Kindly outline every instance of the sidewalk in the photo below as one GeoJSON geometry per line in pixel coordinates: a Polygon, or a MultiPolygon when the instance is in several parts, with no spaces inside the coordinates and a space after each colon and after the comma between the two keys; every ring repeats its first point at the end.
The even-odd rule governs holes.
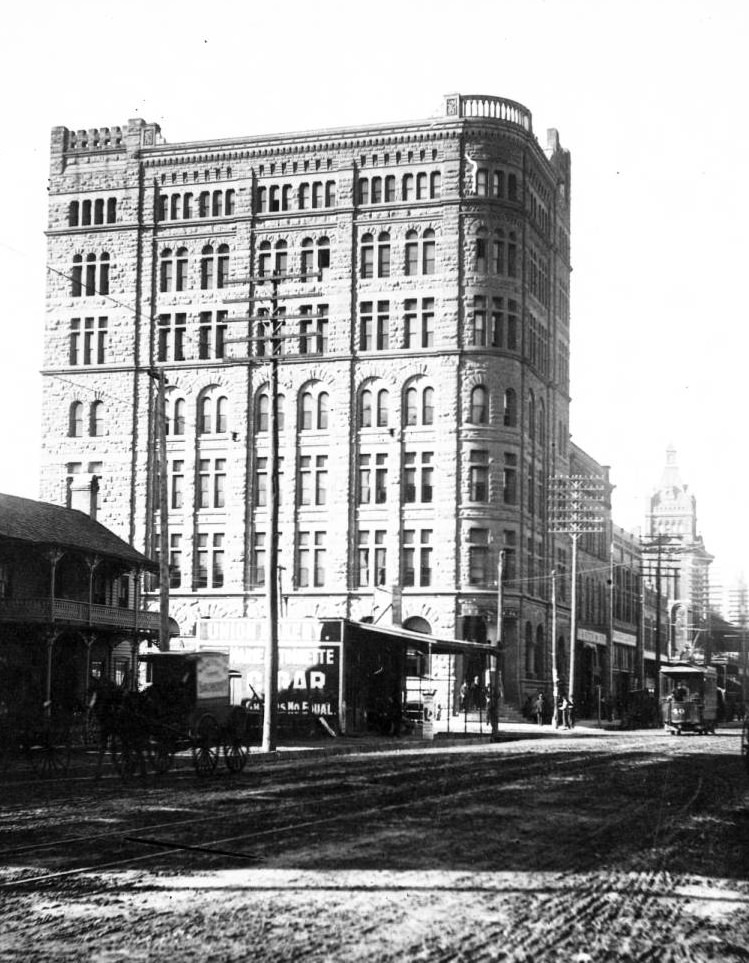
{"type": "MultiPolygon", "coordinates": [[[[491,732],[486,725],[480,731],[477,725],[473,731],[437,730],[432,740],[424,739],[419,732],[400,736],[344,735],[333,738],[305,739],[291,737],[278,739],[276,754],[262,754],[266,758],[275,758],[281,761],[308,756],[312,754],[324,756],[381,752],[396,752],[420,749],[442,749],[491,743],[491,732]]],[[[599,726],[597,720],[583,720],[570,730],[532,723],[500,722],[498,729],[498,743],[557,738],[585,738],[605,736],[620,729],[620,723],[603,723],[599,726]]],[[[261,749],[253,749],[253,754],[261,754],[261,749]]]]}

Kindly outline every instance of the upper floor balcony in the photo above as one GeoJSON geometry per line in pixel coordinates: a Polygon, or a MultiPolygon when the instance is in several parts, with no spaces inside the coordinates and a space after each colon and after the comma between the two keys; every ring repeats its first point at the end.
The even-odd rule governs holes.
{"type": "Polygon", "coordinates": [[[59,598],[12,598],[0,599],[0,622],[30,623],[120,630],[158,631],[160,626],[160,613],[59,598]]]}
{"type": "Polygon", "coordinates": [[[467,95],[461,94],[450,94],[445,97],[445,114],[449,117],[471,118],[496,120],[517,125],[527,132],[532,134],[532,116],[530,111],[519,103],[500,97],[476,94],[467,95]]]}

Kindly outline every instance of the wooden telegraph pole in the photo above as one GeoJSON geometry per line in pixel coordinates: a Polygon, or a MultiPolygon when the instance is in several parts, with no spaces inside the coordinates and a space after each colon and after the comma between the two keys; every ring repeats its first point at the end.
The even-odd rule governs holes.
{"type": "Polygon", "coordinates": [[[156,431],[156,458],[158,470],[159,537],[160,541],[159,562],[159,604],[160,620],[159,649],[167,652],[170,648],[169,607],[170,572],[169,567],[170,549],[168,525],[168,491],[166,437],[166,399],[165,395],[166,379],[164,370],[152,368],[148,373],[156,382],[156,404],[155,409],[156,431]]]}
{"type": "MultiPolygon", "coordinates": [[[[282,274],[274,273],[241,279],[232,283],[250,284],[248,296],[225,299],[230,303],[247,303],[248,313],[229,319],[236,322],[249,323],[251,329],[258,321],[269,327],[263,335],[224,339],[224,344],[241,343],[248,344],[248,365],[253,361],[252,344],[263,344],[268,350],[254,359],[259,364],[269,363],[269,398],[268,519],[266,596],[267,630],[265,650],[262,751],[267,752],[275,751],[277,744],[278,718],[279,616],[279,567],[278,562],[279,482],[278,367],[282,344],[286,339],[299,339],[299,334],[282,334],[282,327],[290,321],[309,320],[307,315],[281,315],[279,311],[279,284],[288,280],[310,280],[314,274],[282,274]],[[255,315],[252,307],[259,302],[269,304],[269,314],[255,315]],[[270,293],[261,290],[268,282],[270,293]]],[[[309,292],[283,295],[284,300],[302,297],[309,299],[315,296],[309,292]]],[[[317,273],[316,279],[321,281],[321,274],[317,273]]]]}
{"type": "Polygon", "coordinates": [[[606,491],[606,482],[600,477],[579,475],[563,476],[551,477],[549,488],[549,533],[570,535],[572,544],[570,630],[570,660],[568,686],[568,699],[574,704],[575,663],[577,600],[576,584],[577,568],[577,545],[580,535],[604,531],[604,502],[606,491]]]}

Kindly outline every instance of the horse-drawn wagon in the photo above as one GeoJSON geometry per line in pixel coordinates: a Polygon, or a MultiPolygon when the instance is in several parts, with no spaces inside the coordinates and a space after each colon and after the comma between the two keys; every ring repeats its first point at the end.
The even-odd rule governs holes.
{"type": "Polygon", "coordinates": [[[249,747],[248,715],[244,708],[231,704],[229,658],[227,653],[209,650],[190,652],[157,652],[140,656],[146,671],[146,687],[140,691],[114,694],[111,688],[102,688],[92,702],[99,721],[102,747],[109,745],[117,768],[126,775],[150,765],[156,772],[164,772],[171,768],[177,753],[190,751],[197,775],[209,775],[215,771],[222,753],[227,768],[233,772],[240,772],[247,762],[249,747]]]}

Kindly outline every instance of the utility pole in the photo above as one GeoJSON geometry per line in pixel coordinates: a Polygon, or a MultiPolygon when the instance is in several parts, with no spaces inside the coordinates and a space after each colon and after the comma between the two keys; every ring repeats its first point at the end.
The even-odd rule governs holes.
{"type": "Polygon", "coordinates": [[[568,699],[574,704],[577,597],[576,586],[577,564],[577,546],[580,535],[604,531],[604,502],[606,491],[606,484],[603,478],[593,476],[577,475],[551,477],[549,485],[549,534],[569,534],[572,543],[571,574],[570,645],[570,663],[568,685],[568,699]]]}
{"type": "MultiPolygon", "coordinates": [[[[282,328],[288,321],[309,320],[307,315],[281,315],[279,309],[279,286],[282,281],[293,280],[309,281],[314,274],[281,274],[276,272],[238,280],[232,283],[249,283],[251,287],[247,297],[228,298],[228,303],[248,303],[248,313],[228,320],[250,324],[251,329],[257,323],[267,324],[269,333],[258,336],[227,338],[223,344],[248,343],[248,364],[252,364],[252,344],[263,344],[269,351],[261,355],[259,363],[269,362],[269,395],[268,516],[266,593],[267,631],[265,651],[262,751],[271,752],[277,748],[278,712],[279,623],[279,567],[278,563],[279,489],[278,365],[282,342],[287,339],[300,337],[282,333],[282,328]],[[252,305],[258,302],[270,303],[269,314],[254,315],[252,305]],[[262,291],[253,295],[252,288],[263,286],[270,281],[270,295],[262,291]]],[[[315,296],[307,292],[303,294],[285,295],[283,299],[315,296]]],[[[316,276],[318,281],[322,279],[320,271],[316,276]]]]}
{"type": "Polygon", "coordinates": [[[497,576],[497,625],[494,662],[494,672],[492,682],[492,694],[491,698],[492,712],[491,726],[492,730],[491,735],[492,741],[496,741],[498,737],[498,723],[500,699],[500,659],[502,644],[503,583],[504,559],[504,550],[500,550],[498,555],[497,576]]]}
{"type": "Polygon", "coordinates": [[[662,639],[662,578],[678,578],[679,568],[673,561],[679,550],[680,538],[663,533],[656,535],[641,539],[642,545],[643,573],[655,578],[656,602],[655,649],[655,675],[656,697],[660,700],[660,672],[663,652],[662,639]]]}
{"type": "Polygon", "coordinates": [[[160,542],[159,561],[159,600],[160,622],[159,647],[161,651],[168,651],[170,647],[169,616],[170,558],[170,549],[168,525],[168,489],[166,439],[166,399],[165,395],[166,379],[164,369],[152,369],[148,373],[156,382],[156,454],[158,474],[159,538],[160,542]]]}
{"type": "Polygon", "coordinates": [[[746,706],[749,696],[749,686],[747,676],[747,662],[748,658],[747,645],[747,633],[749,629],[749,591],[746,584],[742,578],[737,589],[730,591],[731,617],[740,628],[739,641],[740,641],[739,662],[738,670],[741,687],[742,700],[746,706]]]}
{"type": "Polygon", "coordinates": [[[551,575],[551,598],[552,610],[551,614],[552,658],[553,709],[552,712],[552,724],[554,729],[557,729],[559,724],[558,714],[559,700],[559,680],[556,637],[557,627],[556,594],[556,570],[552,570],[551,575]]]}

